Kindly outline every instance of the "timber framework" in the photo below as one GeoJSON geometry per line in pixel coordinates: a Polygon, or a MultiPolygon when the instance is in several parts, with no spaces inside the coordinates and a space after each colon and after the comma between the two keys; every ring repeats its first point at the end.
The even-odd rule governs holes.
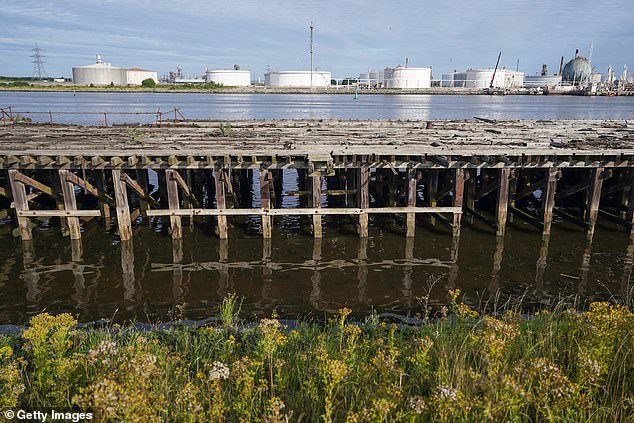
{"type": "Polygon", "coordinates": [[[183,219],[207,221],[222,240],[229,236],[230,219],[240,216],[259,216],[261,236],[271,239],[275,216],[299,216],[307,222],[314,237],[322,238],[324,215],[352,221],[360,237],[367,237],[370,215],[401,216],[403,234],[412,238],[420,221],[446,226],[456,237],[463,222],[484,222],[497,236],[502,236],[509,221],[527,222],[547,236],[556,215],[593,233],[599,215],[630,230],[634,221],[634,125],[626,121],[500,121],[477,119],[464,121],[350,121],[328,120],[207,121],[161,125],[126,125],[101,128],[66,125],[15,124],[0,129],[0,204],[5,215],[13,218],[23,241],[32,239],[33,218],[58,218],[63,232],[73,239],[80,239],[83,227],[98,219],[107,229],[114,223],[121,241],[133,238],[133,226],[144,219],[168,219],[172,238],[183,238],[183,219]]]}

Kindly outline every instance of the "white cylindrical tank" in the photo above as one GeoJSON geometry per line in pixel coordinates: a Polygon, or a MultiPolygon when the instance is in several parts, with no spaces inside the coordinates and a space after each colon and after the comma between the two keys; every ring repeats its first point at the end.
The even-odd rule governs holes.
{"type": "Polygon", "coordinates": [[[493,76],[495,71],[495,77],[493,81],[493,88],[503,88],[505,83],[505,75],[506,73],[504,69],[497,69],[497,72],[492,69],[469,69],[465,72],[461,72],[454,75],[454,82],[462,81],[462,86],[456,83],[455,86],[460,86],[468,88],[477,88],[481,89],[490,87],[493,76]]]}
{"type": "Polygon", "coordinates": [[[97,60],[94,64],[72,68],[73,80],[74,84],[79,85],[127,85],[127,69],[112,66],[110,63],[103,63],[100,55],[97,55],[97,60]]]}
{"type": "Polygon", "coordinates": [[[231,70],[207,70],[205,76],[206,82],[212,82],[226,86],[251,86],[251,72],[248,70],[237,70],[233,69],[231,70]]]}
{"type": "Polygon", "coordinates": [[[142,85],[142,82],[147,79],[152,79],[156,83],[158,83],[158,77],[157,72],[142,69],[138,68],[127,69],[127,85],[142,85]]]}
{"type": "Polygon", "coordinates": [[[454,75],[453,73],[451,74],[442,74],[441,79],[441,87],[454,87],[454,75]]]}
{"type": "MultiPolygon", "coordinates": [[[[272,71],[265,74],[265,85],[273,87],[311,87],[311,71],[272,71]]],[[[331,72],[323,71],[312,71],[312,87],[326,87],[331,85],[331,72]]]]}
{"type": "Polygon", "coordinates": [[[431,88],[431,76],[432,70],[430,67],[422,68],[415,68],[398,66],[398,67],[391,69],[391,72],[387,72],[387,68],[385,75],[385,88],[404,89],[410,89],[431,88]]]}

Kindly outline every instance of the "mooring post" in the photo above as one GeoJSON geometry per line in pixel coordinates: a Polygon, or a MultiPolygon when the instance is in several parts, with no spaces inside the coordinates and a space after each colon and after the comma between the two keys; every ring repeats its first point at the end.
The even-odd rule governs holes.
{"type": "MultiPolygon", "coordinates": [[[[226,209],[226,205],[225,188],[224,179],[226,176],[222,169],[214,169],[214,177],[216,197],[216,208],[220,210],[226,209]]],[[[221,239],[228,239],[228,234],[227,217],[224,215],[218,215],[218,234],[221,239]]]]}
{"type": "Polygon", "coordinates": [[[585,214],[585,219],[590,225],[587,232],[593,233],[598,216],[603,182],[604,169],[601,167],[591,169],[590,178],[589,182],[590,182],[585,214]]]}
{"type": "Polygon", "coordinates": [[[29,210],[29,207],[27,198],[25,185],[15,179],[15,178],[19,171],[14,169],[9,169],[8,172],[12,195],[14,208],[15,210],[20,234],[22,241],[28,241],[32,239],[32,234],[28,218],[20,215],[20,211],[29,210]]]}
{"type": "Polygon", "coordinates": [[[370,169],[366,166],[362,166],[358,169],[357,184],[356,182],[358,206],[361,210],[359,217],[359,227],[358,232],[360,237],[368,237],[368,228],[369,218],[366,211],[369,207],[369,193],[370,169]]]}
{"type": "MultiPolygon", "coordinates": [[[[270,177],[272,176],[267,169],[261,169],[259,177],[260,182],[260,186],[261,208],[266,211],[271,208],[270,189],[270,177]]],[[[272,238],[272,224],[270,215],[262,215],[262,230],[263,238],[268,239],[272,238]]]]}
{"type": "MultiPolygon", "coordinates": [[[[321,196],[322,176],[311,176],[312,184],[312,208],[321,208],[321,196]]],[[[315,238],[322,238],[322,220],[321,215],[317,214],[313,214],[312,218],[313,234],[315,238]]]]}
{"type": "Polygon", "coordinates": [[[130,212],[128,204],[127,186],[121,179],[121,169],[113,169],[112,172],[113,185],[115,193],[115,198],[117,218],[120,240],[125,241],[132,239],[132,230],[130,212]]]}
{"type": "MultiPolygon", "coordinates": [[[[75,193],[73,184],[67,181],[67,175],[71,172],[62,169],[58,171],[60,184],[64,205],[64,210],[73,211],[77,209],[75,193]]],[[[69,230],[70,240],[77,240],[81,238],[81,230],[79,220],[79,218],[75,216],[66,217],[69,230]]]]}
{"type": "Polygon", "coordinates": [[[558,167],[551,167],[546,170],[546,182],[544,186],[542,197],[543,232],[543,234],[550,234],[552,223],[554,204],[555,206],[555,198],[557,187],[558,167]]]}
{"type": "MultiPolygon", "coordinates": [[[[94,178],[95,184],[100,195],[105,196],[107,184],[106,183],[106,173],[103,169],[99,169],[94,171],[94,178]]],[[[107,202],[100,198],[99,203],[102,217],[106,230],[110,230],[111,218],[110,206],[107,202]]]]}
{"type": "Polygon", "coordinates": [[[497,198],[497,229],[496,233],[499,238],[504,236],[507,220],[508,211],[509,189],[511,174],[511,168],[506,167],[499,170],[499,176],[497,198]]]}
{"type": "MultiPolygon", "coordinates": [[[[416,169],[408,169],[407,178],[408,176],[407,205],[409,207],[415,207],[417,198],[417,184],[416,169]]],[[[414,237],[415,235],[416,214],[412,212],[406,214],[406,237],[414,237]]]]}
{"type": "MultiPolygon", "coordinates": [[[[165,169],[165,178],[167,185],[168,202],[170,211],[174,211],[180,209],[180,203],[177,179],[174,175],[177,171],[173,169],[165,169]]],[[[172,238],[174,240],[182,238],[182,224],[181,217],[176,215],[170,215],[171,232],[172,238]]]]}
{"type": "MultiPolygon", "coordinates": [[[[463,201],[465,181],[465,168],[455,169],[454,184],[453,207],[463,207],[463,201]]],[[[462,212],[453,212],[453,236],[458,236],[460,233],[460,228],[462,212]]]]}

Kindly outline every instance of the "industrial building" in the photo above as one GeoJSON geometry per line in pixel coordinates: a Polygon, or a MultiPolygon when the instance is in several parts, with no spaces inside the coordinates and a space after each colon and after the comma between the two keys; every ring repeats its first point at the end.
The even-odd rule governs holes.
{"type": "Polygon", "coordinates": [[[271,71],[265,74],[265,85],[272,87],[326,87],[331,85],[331,72],[323,71],[295,71],[271,71]],[[311,73],[312,75],[312,85],[311,82],[311,73]]]}
{"type": "Polygon", "coordinates": [[[361,73],[358,79],[358,83],[360,86],[373,87],[377,87],[382,82],[383,78],[383,72],[377,71],[372,71],[370,68],[367,73],[361,73]]]}
{"type": "Polygon", "coordinates": [[[251,72],[248,70],[240,70],[239,66],[235,64],[234,69],[226,70],[206,70],[205,75],[205,79],[207,83],[211,82],[225,86],[238,87],[245,87],[251,85],[251,72]]]}
{"type": "Polygon", "coordinates": [[[561,74],[552,75],[548,75],[548,68],[547,64],[543,64],[541,73],[537,75],[524,76],[524,88],[551,88],[557,86],[561,84],[561,74]]]}
{"type": "Polygon", "coordinates": [[[132,85],[140,85],[143,80],[150,78],[157,82],[158,80],[157,72],[150,71],[138,68],[129,69],[112,66],[112,64],[103,62],[100,55],[96,55],[96,63],[72,68],[73,82],[76,85],[92,85],[96,86],[113,85],[119,86],[132,85]]]}
{"type": "Polygon", "coordinates": [[[400,65],[394,68],[386,68],[383,72],[384,82],[383,86],[387,88],[398,89],[412,89],[431,88],[431,81],[432,71],[431,67],[409,67],[400,65]]]}

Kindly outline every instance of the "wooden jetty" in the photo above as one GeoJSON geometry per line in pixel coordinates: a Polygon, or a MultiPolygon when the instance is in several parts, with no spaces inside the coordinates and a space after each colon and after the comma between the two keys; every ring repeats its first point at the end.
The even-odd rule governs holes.
{"type": "Polygon", "coordinates": [[[367,237],[370,214],[403,215],[403,234],[413,237],[419,221],[446,226],[456,237],[463,222],[481,222],[501,237],[509,220],[518,219],[528,222],[546,235],[550,233],[554,213],[592,233],[599,216],[616,222],[631,230],[634,219],[634,124],[624,121],[499,121],[476,119],[463,121],[351,121],[329,120],[208,121],[147,125],[88,127],[67,125],[17,124],[0,128],[0,207],[15,220],[22,240],[32,239],[32,218],[59,218],[63,232],[73,239],[80,239],[83,224],[99,219],[108,229],[114,219],[119,237],[124,241],[133,238],[133,222],[153,218],[168,219],[172,238],[183,238],[183,218],[205,216],[213,221],[217,235],[222,239],[229,237],[229,219],[238,216],[260,216],[262,237],[271,239],[274,216],[302,215],[309,223],[315,238],[323,237],[322,216],[351,216],[360,237],[367,237]],[[297,190],[283,190],[282,182],[291,172],[297,180],[297,190]],[[282,207],[284,197],[298,197],[298,207],[282,207]]]}

